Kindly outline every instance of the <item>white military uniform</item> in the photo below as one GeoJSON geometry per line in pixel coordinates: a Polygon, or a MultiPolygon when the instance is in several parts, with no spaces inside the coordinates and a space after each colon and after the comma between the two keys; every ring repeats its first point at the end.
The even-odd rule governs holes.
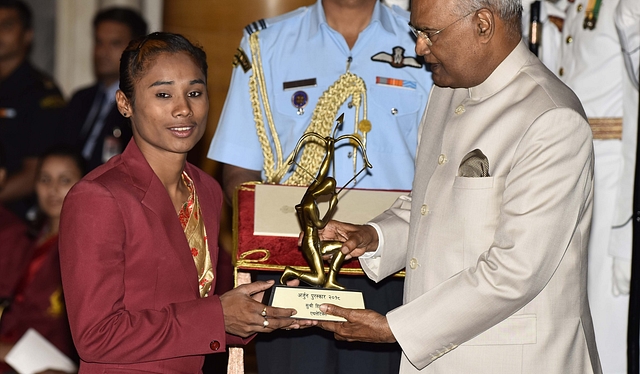
{"type": "Polygon", "coordinates": [[[581,101],[594,131],[595,171],[595,188],[594,209],[589,249],[588,294],[602,366],[605,373],[626,373],[626,347],[628,300],[628,277],[631,253],[632,225],[630,220],[632,208],[638,97],[626,72],[619,38],[614,22],[614,14],[619,0],[602,1],[594,30],[583,27],[589,0],[576,0],[567,4],[558,64],[556,73],[577,95],[581,101]]]}
{"type": "Polygon", "coordinates": [[[618,31],[628,73],[637,91],[639,87],[640,73],[640,2],[633,0],[621,0],[616,10],[615,19],[616,27],[618,31]]]}

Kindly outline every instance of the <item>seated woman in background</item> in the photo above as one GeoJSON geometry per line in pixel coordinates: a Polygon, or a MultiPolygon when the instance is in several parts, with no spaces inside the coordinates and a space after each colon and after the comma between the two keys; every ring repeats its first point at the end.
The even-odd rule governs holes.
{"type": "Polygon", "coordinates": [[[182,36],[168,33],[154,33],[140,40],[132,41],[122,54],[120,69],[120,89],[115,96],[119,111],[132,122],[133,137],[124,152],[93,171],[73,188],[64,204],[61,223],[60,252],[63,284],[71,328],[80,358],[80,372],[129,372],[200,373],[206,353],[224,352],[226,345],[244,343],[246,338],[257,332],[268,332],[278,328],[295,328],[300,325],[291,317],[295,310],[269,307],[259,302],[262,292],[271,286],[273,282],[256,282],[238,287],[220,296],[213,294],[216,279],[219,221],[222,203],[221,187],[213,178],[185,160],[188,153],[204,134],[208,116],[207,66],[205,53],[182,36]]]}
{"type": "Polygon", "coordinates": [[[41,156],[38,167],[35,188],[38,203],[39,217],[33,231],[34,244],[29,249],[10,248],[0,245],[0,256],[4,261],[17,256],[25,259],[13,263],[15,267],[2,274],[2,278],[10,285],[9,289],[0,290],[10,301],[0,319],[0,373],[9,368],[3,363],[7,353],[29,328],[33,328],[69,357],[74,358],[75,354],[71,337],[63,299],[58,250],[58,236],[61,210],[64,198],[73,185],[81,179],[85,171],[84,160],[80,154],[69,148],[62,147],[52,149],[41,156]]]}

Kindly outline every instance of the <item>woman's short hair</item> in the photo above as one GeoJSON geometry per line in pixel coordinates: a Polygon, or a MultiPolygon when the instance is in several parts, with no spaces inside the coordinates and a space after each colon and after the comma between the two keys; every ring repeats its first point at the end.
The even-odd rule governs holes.
{"type": "Polygon", "coordinates": [[[120,79],[119,88],[129,100],[132,106],[134,103],[134,83],[143,76],[150,65],[160,53],[186,53],[201,70],[206,79],[208,67],[204,50],[199,46],[192,43],[183,35],[163,32],[155,32],[144,37],[132,40],[122,54],[120,62],[120,79]]]}

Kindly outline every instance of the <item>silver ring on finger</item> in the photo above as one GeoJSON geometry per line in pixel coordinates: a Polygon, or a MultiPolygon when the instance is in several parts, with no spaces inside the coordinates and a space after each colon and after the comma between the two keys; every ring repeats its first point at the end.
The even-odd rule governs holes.
{"type": "Polygon", "coordinates": [[[269,322],[266,316],[264,318],[263,324],[263,328],[264,328],[268,327],[269,323],[269,322]]]}

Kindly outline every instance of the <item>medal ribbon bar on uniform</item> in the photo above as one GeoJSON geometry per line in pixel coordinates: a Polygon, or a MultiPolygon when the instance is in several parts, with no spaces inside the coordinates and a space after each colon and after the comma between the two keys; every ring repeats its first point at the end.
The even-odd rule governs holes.
{"type": "Polygon", "coordinates": [[[381,77],[377,76],[376,79],[376,84],[384,85],[393,86],[411,89],[415,89],[418,87],[417,86],[416,82],[412,81],[405,80],[393,78],[381,77]]]}

